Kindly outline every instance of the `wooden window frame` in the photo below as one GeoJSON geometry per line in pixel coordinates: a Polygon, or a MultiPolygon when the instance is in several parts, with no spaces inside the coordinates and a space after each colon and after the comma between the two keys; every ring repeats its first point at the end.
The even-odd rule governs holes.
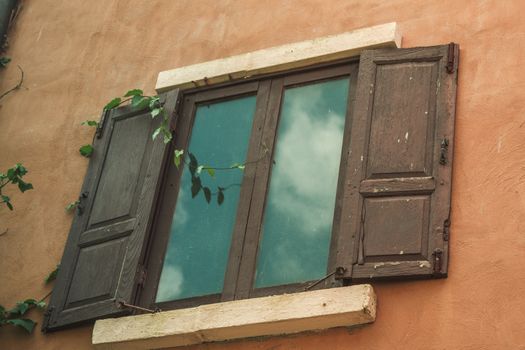
{"type": "Polygon", "coordinates": [[[353,111],[359,65],[358,57],[290,71],[265,75],[210,87],[191,88],[183,91],[177,125],[174,131],[174,141],[170,148],[170,152],[176,149],[187,149],[194,121],[196,108],[200,104],[213,103],[249,95],[257,97],[256,106],[240,194],[222,293],[159,303],[154,303],[170,235],[170,228],[179,192],[182,169],[177,169],[171,160],[166,166],[154,218],[154,222],[144,260],[148,272],[146,281],[138,290],[136,302],[140,305],[152,308],[169,309],[185,308],[204,304],[271,295],[304,291],[310,286],[314,289],[342,286],[343,282],[335,280],[333,275],[312,287],[313,281],[254,289],[253,285],[259,244],[261,236],[265,205],[271,173],[271,166],[281,109],[282,97],[285,89],[348,76],[350,84],[338,177],[335,205],[326,275],[335,271],[337,244],[340,231],[343,190],[353,111]]]}

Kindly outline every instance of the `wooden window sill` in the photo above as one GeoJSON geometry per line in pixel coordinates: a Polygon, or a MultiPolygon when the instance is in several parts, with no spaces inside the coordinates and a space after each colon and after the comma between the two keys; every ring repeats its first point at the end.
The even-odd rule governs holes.
{"type": "Polygon", "coordinates": [[[110,319],[98,320],[94,326],[92,342],[96,349],[152,349],[182,346],[207,342],[231,340],[261,336],[280,335],[320,330],[337,327],[348,327],[374,322],[376,313],[376,298],[372,285],[365,284],[352,286],[241,300],[199,306],[199,307],[110,319]]]}

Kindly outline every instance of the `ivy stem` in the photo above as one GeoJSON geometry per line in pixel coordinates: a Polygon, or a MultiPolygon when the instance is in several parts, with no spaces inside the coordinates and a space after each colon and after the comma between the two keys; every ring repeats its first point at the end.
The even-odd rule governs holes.
{"type": "Polygon", "coordinates": [[[52,293],[53,290],[51,289],[46,295],[39,300],[39,302],[41,302],[48,298],[52,293]]]}
{"type": "Polygon", "coordinates": [[[10,93],[20,88],[22,85],[24,78],[24,72],[20,66],[18,64],[17,66],[21,73],[21,76],[19,81],[17,85],[0,95],[0,99],[1,99],[10,93]]]}

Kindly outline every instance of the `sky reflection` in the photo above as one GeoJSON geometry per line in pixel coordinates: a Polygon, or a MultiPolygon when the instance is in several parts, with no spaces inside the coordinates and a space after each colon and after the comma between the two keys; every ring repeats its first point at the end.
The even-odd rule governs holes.
{"type": "Polygon", "coordinates": [[[332,224],[347,102],[349,80],[347,78],[287,89],[284,95],[270,185],[267,201],[258,261],[255,286],[261,287],[313,280],[325,275],[332,224]]]}

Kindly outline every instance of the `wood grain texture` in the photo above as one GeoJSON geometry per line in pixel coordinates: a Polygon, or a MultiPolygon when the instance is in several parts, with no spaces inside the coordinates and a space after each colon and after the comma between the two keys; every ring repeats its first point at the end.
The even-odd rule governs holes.
{"type": "Polygon", "coordinates": [[[434,251],[441,251],[445,260],[448,253],[448,243],[443,237],[443,223],[449,217],[450,205],[450,185],[452,158],[451,144],[453,137],[455,94],[457,75],[457,69],[450,75],[446,69],[448,45],[424,48],[365,51],[361,56],[359,77],[349,158],[345,191],[349,200],[343,204],[343,216],[346,220],[347,229],[338,240],[338,262],[347,268],[345,278],[437,277],[446,276],[446,264],[442,259],[440,265],[434,268],[434,251]],[[444,139],[448,139],[447,164],[440,164],[441,144],[444,139]]]}
{"type": "MultiPolygon", "coordinates": [[[[153,141],[151,137],[152,132],[160,123],[159,118],[153,120],[147,111],[134,110],[129,105],[111,111],[105,130],[100,140],[95,139],[94,150],[82,190],[87,195],[80,201],[84,209],[74,219],[61,264],[61,268],[50,304],[50,316],[45,321],[43,327],[45,331],[55,330],[73,324],[111,315],[120,315],[129,311],[117,308],[115,301],[121,299],[130,301],[134,292],[136,272],[149,224],[167,148],[160,137],[153,141]]],[[[165,108],[171,118],[178,96],[178,90],[167,93],[165,108]]]]}

